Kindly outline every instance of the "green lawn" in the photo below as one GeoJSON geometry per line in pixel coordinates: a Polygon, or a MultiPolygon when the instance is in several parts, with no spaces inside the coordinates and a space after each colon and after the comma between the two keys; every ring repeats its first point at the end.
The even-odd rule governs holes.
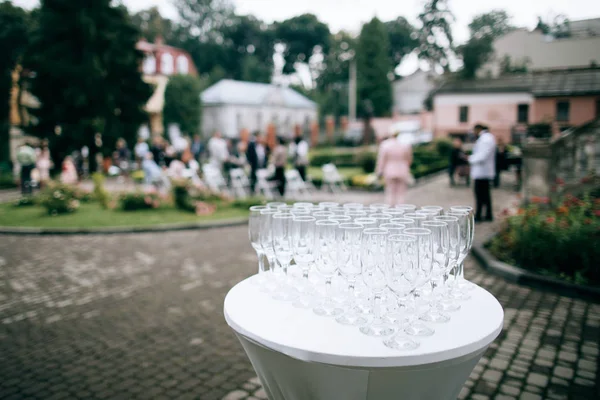
{"type": "Polygon", "coordinates": [[[135,227],[179,223],[191,223],[245,217],[249,214],[247,210],[230,207],[223,207],[210,216],[199,217],[194,214],[177,210],[173,208],[164,208],[126,212],[119,210],[103,210],[98,203],[82,204],[75,213],[56,216],[51,216],[47,214],[44,208],[38,206],[22,207],[16,207],[11,203],[0,204],[0,226],[52,228],[82,228],[130,226],[135,227]]]}
{"type": "MultiPolygon", "coordinates": [[[[339,167],[338,170],[342,177],[347,180],[351,178],[356,175],[360,175],[364,174],[362,167],[339,167]]],[[[322,180],[323,174],[321,167],[308,167],[308,174],[312,179],[317,180],[322,180]]]]}

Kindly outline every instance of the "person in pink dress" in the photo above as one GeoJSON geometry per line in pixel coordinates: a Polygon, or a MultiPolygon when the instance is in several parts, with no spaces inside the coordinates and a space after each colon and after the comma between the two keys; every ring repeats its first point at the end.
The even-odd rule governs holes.
{"type": "Polygon", "coordinates": [[[67,156],[64,160],[62,164],[62,170],[60,178],[61,182],[65,184],[71,185],[75,185],[78,181],[78,177],[76,169],[73,160],[71,156],[67,156]]]}
{"type": "Polygon", "coordinates": [[[413,179],[410,170],[410,166],[413,159],[412,148],[409,143],[399,141],[395,136],[393,136],[383,141],[380,146],[377,159],[376,172],[379,177],[383,177],[385,181],[385,202],[391,206],[404,203],[404,198],[409,182],[413,179]]]}

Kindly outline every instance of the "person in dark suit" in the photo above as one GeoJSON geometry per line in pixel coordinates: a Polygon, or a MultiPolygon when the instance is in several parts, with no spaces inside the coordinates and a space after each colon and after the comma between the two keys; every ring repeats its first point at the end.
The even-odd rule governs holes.
{"type": "Polygon", "coordinates": [[[267,150],[263,143],[262,137],[258,137],[258,132],[253,134],[248,144],[246,152],[246,158],[250,167],[250,188],[252,193],[254,193],[256,185],[257,179],[256,173],[258,169],[266,168],[267,150]]]}

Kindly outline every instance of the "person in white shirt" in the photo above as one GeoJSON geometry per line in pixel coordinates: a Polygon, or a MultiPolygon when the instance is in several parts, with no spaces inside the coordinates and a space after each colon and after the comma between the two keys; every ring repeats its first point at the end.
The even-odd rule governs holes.
{"type": "Polygon", "coordinates": [[[227,143],[222,137],[220,132],[216,131],[211,138],[208,143],[208,148],[210,160],[210,163],[217,166],[221,171],[225,162],[229,157],[229,152],[227,147],[227,143]]]}
{"type": "Polygon", "coordinates": [[[134,148],[135,158],[136,156],[136,161],[141,165],[145,159],[146,158],[146,154],[150,151],[148,143],[144,140],[144,139],[140,137],[137,143],[134,148]]]}
{"type": "Polygon", "coordinates": [[[490,181],[494,179],[495,173],[496,140],[493,134],[489,132],[487,127],[478,123],[474,128],[474,133],[477,138],[472,154],[469,158],[469,162],[471,166],[470,176],[474,182],[474,188],[476,203],[475,223],[483,221],[482,216],[483,208],[486,208],[485,221],[493,221],[490,181]]]}
{"type": "Polygon", "coordinates": [[[297,136],[295,139],[295,145],[293,148],[293,157],[295,169],[297,170],[303,181],[306,181],[306,169],[309,163],[308,155],[309,151],[309,146],[306,140],[304,140],[302,136],[297,136]]]}

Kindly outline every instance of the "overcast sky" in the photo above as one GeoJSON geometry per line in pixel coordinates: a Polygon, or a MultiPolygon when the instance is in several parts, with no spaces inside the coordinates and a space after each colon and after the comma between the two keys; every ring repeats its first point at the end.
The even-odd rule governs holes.
{"type": "MultiPolygon", "coordinates": [[[[268,22],[284,19],[307,12],[314,13],[334,31],[343,29],[358,32],[362,23],[376,16],[385,21],[403,16],[414,24],[425,0],[232,0],[239,14],[252,14],[268,22]]],[[[468,24],[475,15],[495,9],[504,9],[509,13],[515,25],[534,28],[538,16],[547,17],[562,13],[572,20],[600,17],[600,1],[596,0],[487,0],[483,1],[465,0],[449,0],[450,7],[456,18],[453,28],[455,39],[459,44],[468,38],[468,24]]],[[[164,17],[176,18],[177,14],[170,0],[121,0],[134,12],[157,4],[164,17]]],[[[38,0],[13,0],[13,3],[26,7],[31,7],[38,4],[38,0]]],[[[410,61],[402,73],[410,73],[415,67],[410,61]]]]}

